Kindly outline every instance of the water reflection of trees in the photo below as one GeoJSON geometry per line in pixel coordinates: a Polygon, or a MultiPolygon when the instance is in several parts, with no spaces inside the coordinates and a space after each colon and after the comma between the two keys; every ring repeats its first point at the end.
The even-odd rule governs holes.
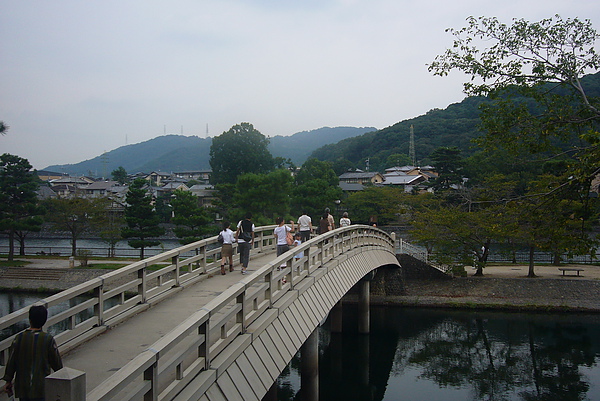
{"type": "Polygon", "coordinates": [[[396,374],[409,365],[417,365],[422,369],[421,378],[432,380],[442,387],[471,388],[475,400],[506,400],[510,399],[537,400],[583,400],[590,386],[579,367],[594,365],[594,356],[589,335],[585,327],[547,323],[505,320],[491,322],[477,317],[469,319],[446,319],[412,337],[400,340],[397,348],[393,370],[396,374]]]}

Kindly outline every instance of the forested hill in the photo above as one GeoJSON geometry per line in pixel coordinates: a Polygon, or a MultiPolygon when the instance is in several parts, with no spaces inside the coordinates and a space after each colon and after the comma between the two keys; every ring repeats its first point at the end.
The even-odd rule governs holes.
{"type": "Polygon", "coordinates": [[[453,104],[444,109],[434,109],[421,116],[402,121],[384,129],[341,141],[336,144],[326,145],[314,151],[311,156],[321,160],[334,161],[340,159],[346,159],[357,165],[362,165],[365,159],[369,158],[371,169],[378,170],[387,167],[388,158],[395,154],[408,155],[409,149],[410,126],[413,125],[415,144],[415,154],[417,160],[422,160],[427,157],[437,148],[443,146],[456,146],[464,150],[470,149],[470,140],[478,135],[479,112],[478,107],[482,100],[481,98],[467,98],[460,103],[453,104]]]}
{"type": "MultiPolygon", "coordinates": [[[[121,166],[129,173],[158,171],[171,172],[209,169],[209,154],[212,138],[202,138],[195,136],[163,135],[141,143],[123,146],[92,159],[73,164],[47,166],[45,170],[76,175],[89,175],[103,177],[108,177],[112,171],[121,166]]],[[[279,136],[270,138],[269,150],[276,157],[290,158],[295,164],[300,165],[305,161],[310,153],[320,146],[338,141],[367,132],[377,130],[372,127],[357,128],[353,127],[324,127],[310,131],[304,131],[287,137],[279,136]]]]}
{"type": "MultiPolygon", "coordinates": [[[[417,162],[426,162],[429,155],[437,148],[455,146],[463,151],[463,156],[468,156],[474,152],[472,140],[480,135],[479,126],[479,106],[486,98],[469,97],[458,103],[452,104],[445,109],[434,109],[421,116],[399,122],[389,127],[359,136],[343,140],[338,143],[324,146],[314,151],[311,156],[320,160],[335,161],[341,159],[347,159],[357,167],[364,168],[365,160],[369,159],[371,170],[382,171],[393,164],[394,154],[408,155],[409,151],[410,125],[414,126],[415,152],[417,162]]],[[[588,97],[600,97],[600,72],[583,77],[582,84],[588,97]]]]}

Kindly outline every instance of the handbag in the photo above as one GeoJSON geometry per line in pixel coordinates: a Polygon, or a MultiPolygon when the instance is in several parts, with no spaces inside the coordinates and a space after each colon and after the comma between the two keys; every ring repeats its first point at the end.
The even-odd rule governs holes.
{"type": "Polygon", "coordinates": [[[292,231],[287,231],[286,235],[286,239],[287,245],[292,245],[294,242],[294,238],[291,232],[292,231]]]}

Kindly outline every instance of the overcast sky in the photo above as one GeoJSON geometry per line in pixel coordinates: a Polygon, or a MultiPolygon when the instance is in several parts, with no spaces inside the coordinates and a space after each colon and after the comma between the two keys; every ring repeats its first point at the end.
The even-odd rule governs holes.
{"type": "Polygon", "coordinates": [[[588,19],[600,30],[600,3],[596,0],[458,0],[454,1],[356,0],[85,0],[4,0],[0,2],[0,119],[11,127],[6,135],[0,138],[0,153],[8,152],[28,159],[37,170],[53,164],[77,163],[127,144],[138,143],[168,133],[204,136],[217,136],[239,122],[250,122],[266,136],[288,135],[325,126],[371,126],[382,128],[462,100],[462,77],[458,72],[442,79],[427,72],[427,64],[452,44],[452,36],[444,29],[464,27],[467,16],[495,16],[508,24],[513,17],[535,21],[555,15],[588,19]]]}

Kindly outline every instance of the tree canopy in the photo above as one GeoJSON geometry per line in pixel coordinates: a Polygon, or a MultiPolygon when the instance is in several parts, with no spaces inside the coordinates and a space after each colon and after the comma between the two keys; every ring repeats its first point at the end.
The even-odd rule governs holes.
{"type": "Polygon", "coordinates": [[[38,215],[43,214],[43,210],[38,206],[36,190],[38,189],[38,184],[34,175],[31,171],[32,167],[28,161],[18,156],[6,153],[0,156],[0,230],[7,232],[9,237],[9,260],[13,260],[14,250],[14,243],[15,233],[19,231],[39,231],[41,227],[42,222],[38,215]]]}
{"type": "Polygon", "coordinates": [[[269,140],[257,130],[249,123],[244,122],[230,128],[230,129],[219,136],[213,138],[210,150],[210,165],[212,169],[211,181],[213,184],[234,183],[241,174],[248,173],[253,173],[258,174],[267,173],[273,170],[274,160],[268,148],[269,140]]]}
{"type": "MultiPolygon", "coordinates": [[[[597,219],[589,194],[591,180],[600,173],[599,97],[590,95],[596,88],[583,77],[586,72],[599,70],[600,60],[594,51],[594,44],[599,37],[589,21],[556,17],[535,22],[514,19],[511,25],[502,24],[494,17],[467,18],[467,28],[449,30],[455,38],[452,46],[428,67],[434,74],[443,76],[456,69],[465,73],[471,78],[464,86],[466,94],[476,96],[487,96],[490,100],[481,104],[481,127],[484,134],[476,141],[484,152],[478,153],[479,167],[488,174],[477,173],[473,163],[467,162],[465,170],[474,173],[475,180],[468,183],[462,199],[454,199],[453,217],[468,212],[460,220],[466,224],[445,225],[453,232],[443,236],[464,243],[469,238],[477,238],[469,247],[472,252],[492,239],[519,242],[528,246],[532,256],[534,248],[559,253],[567,252],[571,254],[589,252],[594,245],[585,232],[590,219],[597,219]],[[490,228],[511,226],[510,230],[496,230],[490,228]],[[471,212],[486,218],[473,220],[471,212]],[[467,221],[479,221],[471,226],[467,221]]],[[[435,220],[435,214],[422,216],[430,222],[435,220]]],[[[534,276],[532,258],[529,275],[534,276]]]]}
{"type": "Polygon", "coordinates": [[[122,228],[122,237],[128,239],[128,243],[131,247],[140,249],[140,259],[144,259],[144,249],[148,247],[159,245],[160,241],[153,239],[165,233],[164,229],[159,226],[160,219],[153,208],[152,203],[152,198],[147,192],[146,188],[147,182],[142,178],[138,178],[131,183],[126,198],[125,220],[127,225],[122,228]]]}

